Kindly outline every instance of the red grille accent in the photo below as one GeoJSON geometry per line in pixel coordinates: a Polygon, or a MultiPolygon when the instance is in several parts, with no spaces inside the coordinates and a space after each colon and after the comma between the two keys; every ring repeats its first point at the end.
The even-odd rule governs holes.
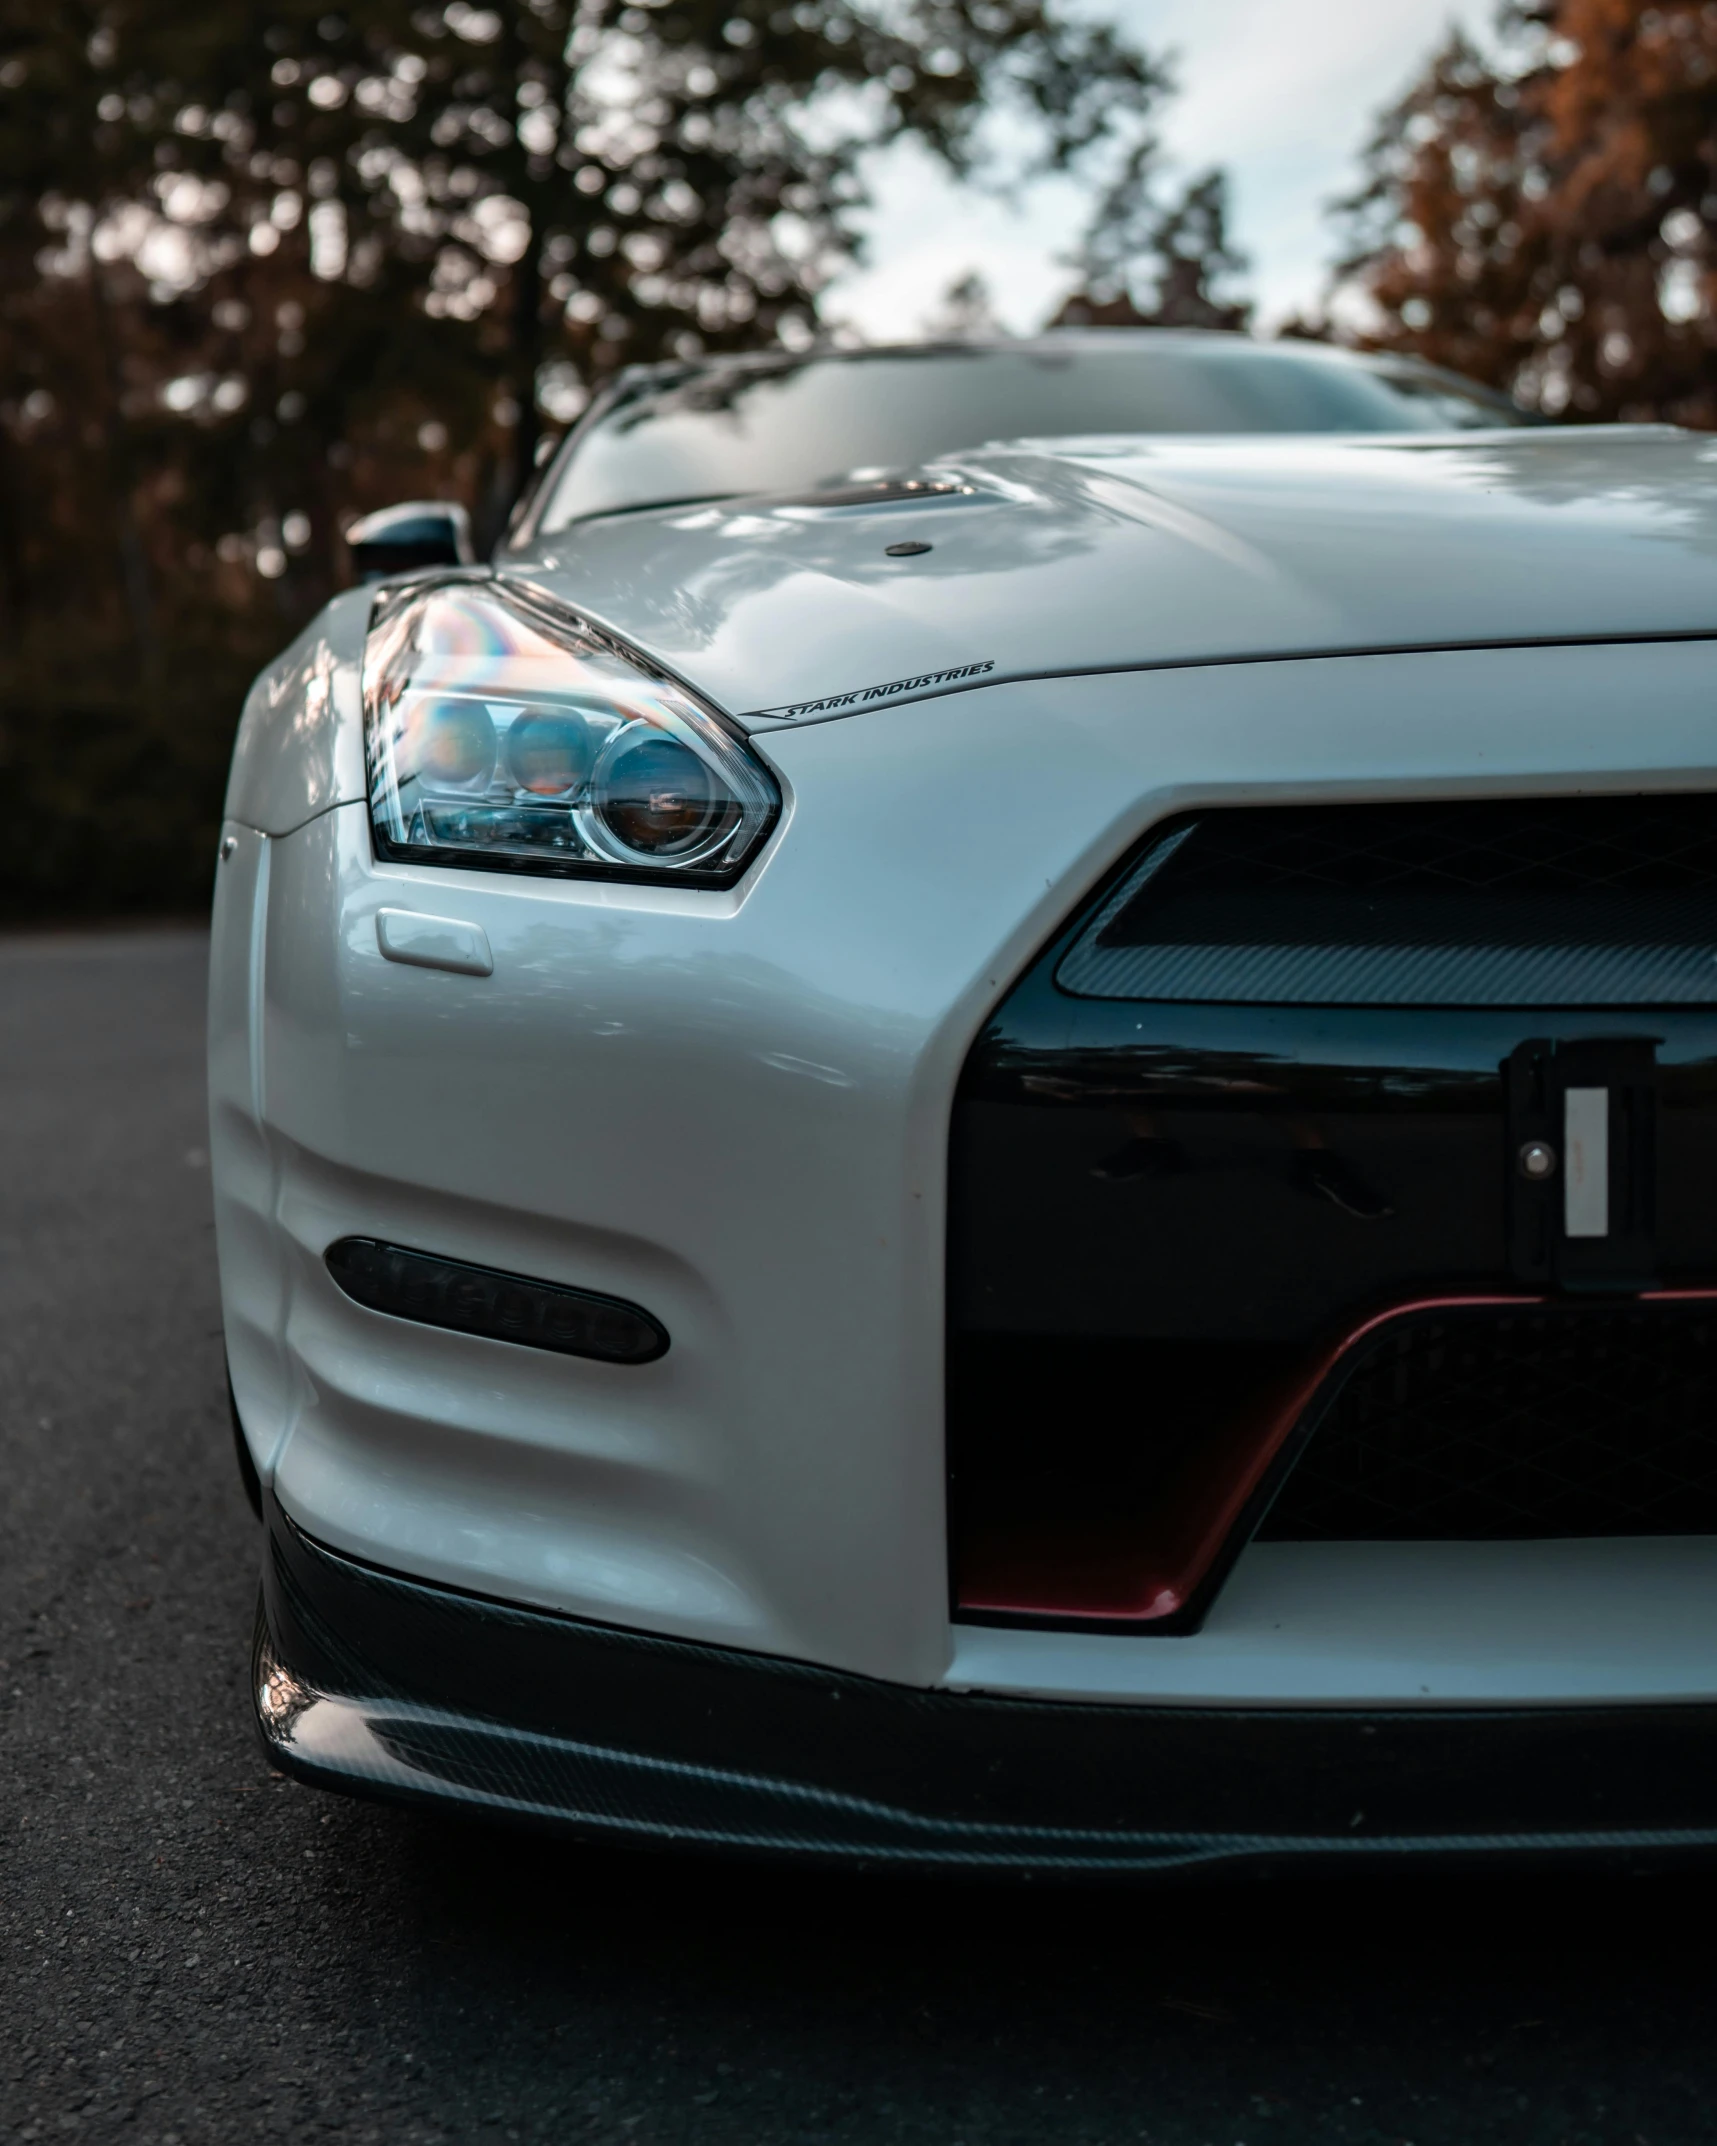
{"type": "MultiPolygon", "coordinates": [[[[1196,1620],[1261,1516],[1281,1462],[1310,1406],[1359,1349],[1396,1324],[1430,1314],[1534,1310],[1549,1300],[1529,1295],[1464,1295],[1420,1299],[1373,1314],[1345,1333],[1302,1368],[1279,1380],[1198,1440],[1142,1505],[1088,1508],[1075,1523],[1022,1511],[956,1530],[955,1613],[1012,1620],[1081,1622],[1151,1629],[1183,1629],[1196,1620]]],[[[1636,1304],[1717,1303],[1717,1290],[1657,1292],[1631,1301],[1636,1304]]]]}

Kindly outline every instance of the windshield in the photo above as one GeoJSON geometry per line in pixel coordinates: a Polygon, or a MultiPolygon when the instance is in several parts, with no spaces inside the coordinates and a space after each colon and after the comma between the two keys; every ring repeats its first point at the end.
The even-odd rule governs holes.
{"type": "Polygon", "coordinates": [[[1320,348],[1210,339],[1184,343],[1118,337],[1107,346],[998,348],[949,346],[719,365],[649,382],[580,434],[553,477],[539,527],[547,534],[587,515],[708,498],[811,490],[861,473],[902,470],[999,440],[1122,433],[1391,433],[1519,424],[1530,420],[1504,398],[1429,368],[1377,364],[1320,348]]]}

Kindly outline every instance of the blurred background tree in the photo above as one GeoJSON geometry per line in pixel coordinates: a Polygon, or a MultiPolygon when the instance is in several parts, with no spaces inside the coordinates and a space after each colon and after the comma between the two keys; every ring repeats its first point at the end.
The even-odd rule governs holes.
{"type": "Polygon", "coordinates": [[[1100,198],[1074,263],[1082,286],[1060,306],[1052,326],[1159,326],[1242,332],[1250,324],[1252,305],[1232,289],[1249,264],[1228,238],[1227,176],[1213,169],[1187,183],[1179,198],[1163,205],[1154,191],[1154,144],[1140,140],[1124,158],[1119,172],[1100,198]]]}
{"type": "Polygon", "coordinates": [[[983,341],[1005,336],[1007,332],[995,310],[993,294],[983,274],[972,269],[948,283],[938,303],[920,322],[921,333],[929,339],[958,342],[983,341]]]}
{"type": "Polygon", "coordinates": [[[1375,319],[1362,339],[1374,346],[1413,351],[1489,382],[1560,419],[1666,420],[1711,428],[1717,413],[1717,8],[1691,0],[1550,0],[1500,10],[1493,52],[1454,35],[1380,124],[1367,156],[1365,184],[1346,206],[1347,248],[1342,270],[1367,298],[1375,319]]]}
{"type": "Polygon", "coordinates": [[[227,0],[0,0],[0,771],[9,786],[11,839],[0,857],[0,912],[190,905],[205,894],[229,738],[245,680],[342,578],[342,529],[357,512],[407,495],[462,495],[492,538],[552,430],[623,363],[744,345],[809,346],[828,279],[853,250],[867,155],[909,135],[961,173],[982,159],[986,116],[1008,113],[1023,169],[1063,170],[1141,138],[1163,71],[1105,23],[1042,0],[520,0],[490,9],[461,0],[277,0],[264,12],[227,0]]]}

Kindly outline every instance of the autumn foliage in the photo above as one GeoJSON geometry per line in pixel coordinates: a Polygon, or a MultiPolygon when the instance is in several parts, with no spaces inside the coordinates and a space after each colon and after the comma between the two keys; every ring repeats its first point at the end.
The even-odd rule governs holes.
{"type": "Polygon", "coordinates": [[[1347,206],[1349,248],[1344,270],[1371,303],[1369,342],[1415,352],[1503,388],[1561,419],[1661,420],[1717,427],[1717,6],[1698,0],[1549,0],[1546,4],[1504,10],[1491,53],[1456,34],[1380,124],[1367,159],[1367,183],[1347,206]]]}

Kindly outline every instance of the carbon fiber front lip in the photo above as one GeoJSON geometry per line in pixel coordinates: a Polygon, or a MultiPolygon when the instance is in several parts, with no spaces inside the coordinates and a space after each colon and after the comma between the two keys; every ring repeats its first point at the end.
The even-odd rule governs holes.
{"type": "Polygon", "coordinates": [[[268,1497],[268,1551],[254,1657],[253,1702],[267,1754],[279,1769],[331,1789],[565,1829],[591,1838],[906,1870],[1109,1877],[1209,1870],[1576,1855],[1634,1861],[1709,1852],[1717,1840],[1717,1706],[1443,1712],[1157,1708],[1011,1700],[901,1688],[802,1664],[606,1628],[459,1594],[364,1566],[303,1536],[268,1497]]]}
{"type": "Polygon", "coordinates": [[[450,1805],[480,1814],[644,1845],[801,1858],[836,1864],[968,1873],[1108,1877],[1167,1875],[1204,1869],[1378,1865],[1580,1857],[1632,1862],[1708,1854],[1717,1844],[1717,1827],[1612,1828],[1546,1833],[1306,1834],[1115,1831],[963,1824],[775,1779],[675,1763],[507,1728],[439,1710],[314,1692],[283,1666],[260,1619],[253,1685],[265,1748],[279,1769],[315,1785],[399,1802],[450,1805]]]}
{"type": "Polygon", "coordinates": [[[281,1769],[318,1785],[398,1799],[451,1802],[485,1813],[661,1845],[927,1867],[1115,1872],[1166,1870],[1280,1850],[1281,1842],[1210,1836],[963,1825],[792,1782],[673,1762],[520,1731],[432,1709],[312,1692],[284,1668],[262,1623],[255,1658],[256,1712],[269,1755],[281,1769]]]}

